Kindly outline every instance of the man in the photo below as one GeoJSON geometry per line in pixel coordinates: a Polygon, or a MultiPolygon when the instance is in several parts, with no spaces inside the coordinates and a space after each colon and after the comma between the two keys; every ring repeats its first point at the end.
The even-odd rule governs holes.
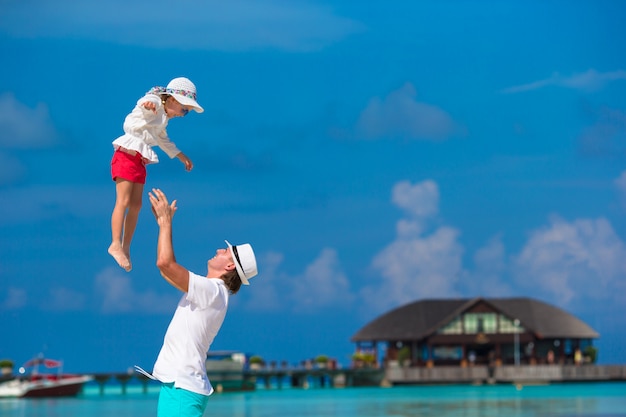
{"type": "Polygon", "coordinates": [[[249,279],[257,275],[257,267],[254,252],[249,244],[233,246],[226,240],[227,248],[217,250],[215,256],[208,261],[208,274],[204,277],[194,274],[175,261],[172,239],[172,219],[177,209],[175,200],[170,204],[161,189],[154,189],[149,194],[152,209],[159,227],[157,250],[157,265],[162,276],[172,285],[184,293],[179,303],[165,335],[164,342],[153,369],[153,376],[162,383],[158,404],[157,417],[190,416],[202,416],[213,389],[207,376],[205,365],[206,355],[223,322],[228,307],[229,295],[237,293],[242,284],[249,285],[249,279]]]}

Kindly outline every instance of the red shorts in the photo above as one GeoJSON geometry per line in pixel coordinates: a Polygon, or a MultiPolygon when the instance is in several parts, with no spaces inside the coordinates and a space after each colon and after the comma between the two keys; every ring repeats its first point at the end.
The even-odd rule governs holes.
{"type": "Polygon", "coordinates": [[[114,153],[111,163],[111,175],[114,182],[118,178],[124,179],[136,183],[145,184],[146,178],[146,168],[145,163],[141,154],[136,152],[134,156],[121,150],[117,149],[114,153]]]}

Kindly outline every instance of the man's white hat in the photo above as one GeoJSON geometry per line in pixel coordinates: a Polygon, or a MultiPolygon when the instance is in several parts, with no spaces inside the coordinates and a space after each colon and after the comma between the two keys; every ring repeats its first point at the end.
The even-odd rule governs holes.
{"type": "Polygon", "coordinates": [[[204,110],[197,102],[197,97],[196,86],[188,79],[184,77],[179,77],[170,81],[165,90],[166,93],[172,96],[181,104],[187,106],[192,106],[195,111],[201,114],[204,110]]]}
{"type": "Polygon", "coordinates": [[[257,275],[258,273],[256,259],[252,248],[250,244],[234,245],[236,246],[231,245],[227,240],[225,240],[235,264],[239,277],[244,285],[249,285],[249,279],[257,275]]]}

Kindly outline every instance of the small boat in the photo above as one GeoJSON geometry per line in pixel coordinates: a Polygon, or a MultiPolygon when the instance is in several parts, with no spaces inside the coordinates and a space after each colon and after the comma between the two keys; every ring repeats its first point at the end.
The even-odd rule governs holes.
{"type": "Polygon", "coordinates": [[[20,370],[20,375],[0,382],[0,398],[12,397],[17,398],[52,397],[64,397],[75,396],[80,393],[84,384],[94,379],[94,376],[86,375],[62,374],[62,362],[60,361],[39,357],[26,362],[20,370]],[[54,373],[39,373],[39,367],[43,365],[47,369],[58,368],[58,372],[54,373]],[[26,373],[26,368],[32,368],[31,373],[26,373]]]}

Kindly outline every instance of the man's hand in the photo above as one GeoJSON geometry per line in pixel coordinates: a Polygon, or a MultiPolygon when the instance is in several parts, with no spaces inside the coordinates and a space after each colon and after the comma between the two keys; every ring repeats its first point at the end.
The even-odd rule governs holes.
{"type": "Polygon", "coordinates": [[[165,194],[159,189],[153,188],[149,195],[152,211],[157,221],[159,228],[159,233],[157,245],[157,265],[162,275],[171,285],[184,292],[188,292],[189,280],[189,271],[185,268],[177,263],[175,258],[172,240],[172,219],[177,209],[175,200],[171,203],[169,203],[165,194]]]}
{"type": "Polygon", "coordinates": [[[170,223],[177,209],[176,205],[177,201],[175,200],[170,204],[167,199],[166,195],[159,189],[152,189],[152,192],[148,192],[151,205],[152,211],[157,221],[161,225],[160,221],[165,221],[170,223]]]}

